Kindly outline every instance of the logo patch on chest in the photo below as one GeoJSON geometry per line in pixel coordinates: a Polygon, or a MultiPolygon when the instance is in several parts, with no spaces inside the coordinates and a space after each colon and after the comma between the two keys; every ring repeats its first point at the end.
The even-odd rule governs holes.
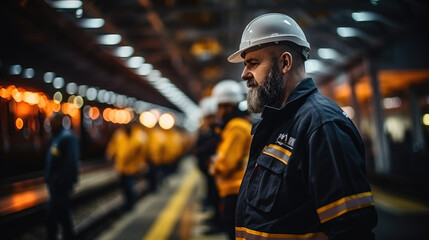
{"type": "Polygon", "coordinates": [[[275,143],[281,146],[282,146],[289,148],[291,151],[293,148],[296,140],[295,138],[288,135],[288,133],[280,133],[278,137],[277,138],[275,143]]]}

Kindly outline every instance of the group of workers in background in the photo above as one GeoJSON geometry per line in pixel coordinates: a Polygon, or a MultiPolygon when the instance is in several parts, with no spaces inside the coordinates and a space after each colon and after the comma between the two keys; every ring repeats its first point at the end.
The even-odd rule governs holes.
{"type": "MultiPolygon", "coordinates": [[[[210,96],[199,102],[204,116],[199,139],[194,150],[201,170],[207,178],[208,204],[214,205],[216,212],[213,223],[220,223],[230,239],[360,239],[374,239],[373,228],[378,224],[371,189],[365,174],[365,151],[362,139],[353,123],[337,104],[319,93],[313,80],[306,75],[304,62],[309,58],[310,45],[298,24],[288,16],[276,13],[263,15],[252,20],[244,30],[239,50],[228,58],[231,63],[244,62],[243,80],[247,81],[247,109],[239,107],[246,95],[241,84],[233,80],[224,80],[215,85],[210,96]],[[252,118],[249,113],[262,115],[260,119],[252,118]]],[[[149,162],[154,167],[172,164],[184,150],[170,152],[181,140],[177,135],[168,143],[169,136],[163,136],[157,127],[146,132],[139,125],[117,131],[107,149],[107,157],[115,159],[115,166],[120,174],[128,209],[132,209],[136,196],[133,186],[136,174],[149,162]]],[[[62,156],[53,147],[51,154],[62,156]]],[[[154,182],[159,183],[158,176],[154,182]]]]}
{"type": "Polygon", "coordinates": [[[223,80],[215,85],[213,89],[210,97],[203,98],[200,102],[200,106],[203,112],[203,123],[200,132],[200,137],[195,149],[195,155],[197,156],[200,168],[207,178],[207,193],[209,201],[207,204],[211,204],[215,207],[215,212],[212,223],[214,227],[221,227],[228,235],[230,239],[235,239],[234,235],[235,208],[239,190],[244,173],[246,169],[251,140],[250,129],[251,131],[251,120],[246,108],[240,110],[239,105],[245,98],[246,90],[244,86],[233,80],[223,80]]]}

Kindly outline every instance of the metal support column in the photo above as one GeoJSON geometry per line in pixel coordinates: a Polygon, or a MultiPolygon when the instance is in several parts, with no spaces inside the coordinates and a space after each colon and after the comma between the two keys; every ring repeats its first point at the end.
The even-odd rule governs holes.
{"type": "Polygon", "coordinates": [[[382,104],[382,96],[381,96],[378,78],[378,70],[375,63],[376,63],[375,59],[369,58],[367,62],[367,69],[369,69],[369,73],[370,81],[372,89],[373,97],[373,113],[375,132],[374,140],[375,168],[376,173],[384,175],[389,173],[391,168],[390,157],[390,151],[386,135],[384,131],[384,114],[382,104]]]}

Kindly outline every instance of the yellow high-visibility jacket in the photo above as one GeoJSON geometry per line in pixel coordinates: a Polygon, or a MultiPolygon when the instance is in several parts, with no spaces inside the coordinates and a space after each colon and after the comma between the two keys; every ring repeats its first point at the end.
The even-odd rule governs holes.
{"type": "Polygon", "coordinates": [[[128,175],[133,175],[139,172],[143,165],[146,161],[147,147],[147,143],[148,139],[147,135],[140,127],[135,127],[131,130],[131,134],[128,136],[124,130],[120,129],[116,131],[108,145],[106,150],[106,154],[109,158],[113,158],[115,161],[115,167],[117,171],[121,174],[128,175]]]}
{"type": "Polygon", "coordinates": [[[165,150],[167,146],[167,138],[165,133],[164,130],[158,127],[155,127],[149,130],[149,144],[148,155],[148,159],[152,164],[157,166],[162,165],[164,164],[165,154],[165,150]]]}
{"type": "Polygon", "coordinates": [[[167,164],[174,164],[183,153],[183,149],[184,141],[179,131],[175,129],[170,129],[165,131],[166,139],[166,144],[165,153],[164,158],[165,156],[164,163],[167,164]]]}
{"type": "Polygon", "coordinates": [[[224,197],[228,195],[238,194],[242,179],[244,175],[250,150],[251,138],[251,123],[245,119],[237,117],[230,120],[221,132],[221,138],[216,151],[216,154],[210,167],[211,171],[215,178],[220,197],[224,197]]]}

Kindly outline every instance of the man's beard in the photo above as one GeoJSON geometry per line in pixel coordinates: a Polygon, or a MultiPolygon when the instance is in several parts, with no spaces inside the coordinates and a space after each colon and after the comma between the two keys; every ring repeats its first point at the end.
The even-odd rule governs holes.
{"type": "MultiPolygon", "coordinates": [[[[264,82],[260,85],[254,88],[250,88],[247,96],[248,108],[249,113],[260,113],[265,105],[273,107],[280,108],[283,102],[284,95],[285,93],[285,89],[283,80],[282,75],[279,70],[273,59],[272,65],[267,77],[264,82]]],[[[253,78],[252,81],[256,82],[253,78]]]]}

